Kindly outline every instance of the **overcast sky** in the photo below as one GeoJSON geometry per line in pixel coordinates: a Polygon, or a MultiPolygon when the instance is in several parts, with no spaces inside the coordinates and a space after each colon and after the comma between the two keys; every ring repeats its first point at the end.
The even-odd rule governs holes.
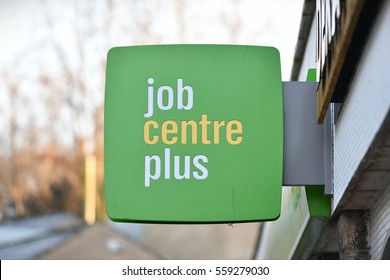
{"type": "MultiPolygon", "coordinates": [[[[302,8],[303,0],[244,0],[240,1],[218,0],[196,0],[182,1],[184,8],[181,21],[185,24],[185,34],[181,34],[178,25],[176,0],[162,0],[122,1],[114,1],[119,8],[114,13],[115,18],[123,24],[132,23],[128,20],[119,20],[119,17],[129,18],[133,16],[132,8],[143,11],[147,9],[148,13],[142,15],[149,23],[154,34],[159,35],[148,39],[147,43],[210,43],[264,45],[277,47],[281,53],[282,63],[283,80],[289,80],[291,65],[296,43],[302,8]],[[239,34],[232,38],[229,34],[229,21],[240,21],[239,34]]],[[[72,30],[74,24],[74,1],[46,0],[1,0],[0,5],[0,63],[6,63],[14,60],[14,56],[39,43],[44,43],[49,34],[45,22],[44,6],[48,7],[56,25],[57,38],[68,48],[72,48],[73,35],[72,30]]],[[[120,25],[117,29],[113,28],[110,31],[110,39],[113,45],[128,45],[139,44],[139,41],[123,33],[120,25]]],[[[105,16],[103,1],[91,1],[95,4],[94,14],[105,16]]],[[[41,52],[40,57],[45,60],[46,55],[41,52]]],[[[91,2],[81,0],[80,2],[91,2]]]]}
{"type": "MultiPolygon", "coordinates": [[[[301,16],[303,0],[98,0],[94,1],[80,0],[63,1],[59,0],[0,0],[0,79],[7,79],[18,86],[22,100],[17,110],[21,113],[18,120],[21,127],[28,127],[32,121],[38,128],[53,125],[63,140],[75,126],[87,137],[91,137],[93,129],[93,111],[104,102],[105,57],[110,47],[152,44],[231,44],[273,46],[279,49],[281,56],[282,80],[289,81],[301,16]],[[85,81],[85,94],[75,95],[72,100],[82,108],[77,121],[72,121],[70,110],[55,100],[57,111],[54,115],[62,122],[55,123],[47,107],[47,99],[54,98],[59,100],[66,98],[66,93],[74,89],[65,89],[69,84],[65,77],[64,64],[76,76],[85,81]],[[50,88],[42,87],[42,77],[48,77],[54,86],[50,88]]],[[[10,114],[10,93],[0,80],[0,131],[5,132],[0,138],[6,138],[10,114]]]]}

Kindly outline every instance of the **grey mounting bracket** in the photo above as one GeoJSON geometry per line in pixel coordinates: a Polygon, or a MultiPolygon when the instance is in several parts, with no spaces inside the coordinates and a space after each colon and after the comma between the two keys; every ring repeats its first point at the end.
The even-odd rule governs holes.
{"type": "Polygon", "coordinates": [[[331,144],[332,137],[331,132],[330,117],[327,117],[327,121],[323,124],[317,124],[316,119],[316,94],[317,82],[283,82],[283,107],[284,129],[284,147],[283,170],[283,186],[304,186],[325,185],[325,194],[329,195],[332,194],[331,165],[331,144]]]}

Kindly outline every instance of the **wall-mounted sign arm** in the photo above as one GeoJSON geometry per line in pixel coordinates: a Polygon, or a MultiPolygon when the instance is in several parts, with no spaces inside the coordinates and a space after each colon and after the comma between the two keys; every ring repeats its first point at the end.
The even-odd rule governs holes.
{"type": "Polygon", "coordinates": [[[313,82],[283,82],[283,104],[284,136],[283,177],[283,186],[321,185],[325,184],[325,138],[325,129],[323,124],[317,124],[316,117],[316,91],[317,83],[313,82]]]}

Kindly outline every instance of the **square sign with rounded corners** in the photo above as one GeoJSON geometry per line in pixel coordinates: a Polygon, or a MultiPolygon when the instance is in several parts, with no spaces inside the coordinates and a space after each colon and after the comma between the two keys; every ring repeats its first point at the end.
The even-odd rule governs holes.
{"type": "Polygon", "coordinates": [[[283,147],[282,85],[279,53],[275,48],[267,47],[226,45],[158,45],[150,46],[115,47],[108,52],[106,76],[104,142],[105,187],[108,216],[115,221],[165,223],[223,223],[244,222],[277,219],[280,213],[282,180],[283,147]]]}

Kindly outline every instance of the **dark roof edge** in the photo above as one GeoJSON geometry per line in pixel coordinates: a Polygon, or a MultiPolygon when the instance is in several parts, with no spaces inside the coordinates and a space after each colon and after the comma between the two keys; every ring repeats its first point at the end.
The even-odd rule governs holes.
{"type": "Polygon", "coordinates": [[[316,8],[316,0],[305,0],[302,11],[302,16],[299,30],[298,37],[295,49],[295,53],[293,63],[291,74],[291,81],[295,81],[298,80],[299,73],[302,63],[307,43],[311,27],[312,22],[315,14],[316,8]]]}

